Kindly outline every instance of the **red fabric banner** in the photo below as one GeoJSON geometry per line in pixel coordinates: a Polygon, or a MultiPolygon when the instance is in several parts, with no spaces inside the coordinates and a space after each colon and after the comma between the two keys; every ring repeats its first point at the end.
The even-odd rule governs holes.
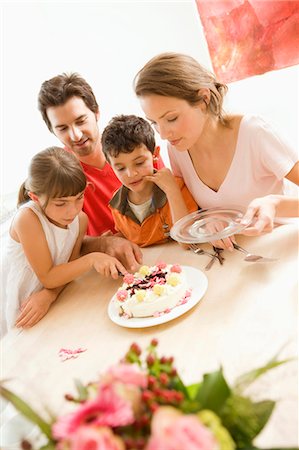
{"type": "Polygon", "coordinates": [[[223,82],[230,82],[246,78],[255,75],[297,64],[299,63],[299,1],[233,0],[222,1],[214,0],[196,0],[197,6],[206,37],[214,71],[218,78],[223,82]]]}

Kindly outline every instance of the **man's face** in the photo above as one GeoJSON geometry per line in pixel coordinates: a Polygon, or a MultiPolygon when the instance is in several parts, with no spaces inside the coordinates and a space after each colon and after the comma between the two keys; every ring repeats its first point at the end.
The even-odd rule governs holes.
{"type": "Polygon", "coordinates": [[[58,106],[54,106],[47,108],[47,115],[51,123],[53,132],[57,137],[65,146],[73,151],[79,158],[82,157],[88,156],[94,152],[99,142],[100,136],[97,122],[99,117],[99,113],[94,113],[88,108],[80,97],[71,97],[65,104],[58,106]]]}

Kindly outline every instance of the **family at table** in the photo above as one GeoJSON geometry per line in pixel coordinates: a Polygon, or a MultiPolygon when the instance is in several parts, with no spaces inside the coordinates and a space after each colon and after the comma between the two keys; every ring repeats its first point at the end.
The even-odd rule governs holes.
{"type": "MultiPolygon", "coordinates": [[[[222,107],[227,88],[190,56],[176,53],[164,53],[153,58],[138,72],[134,80],[134,87],[146,119],[130,115],[120,115],[112,118],[101,135],[98,126],[100,113],[98,104],[91,87],[81,76],[75,73],[58,75],[42,84],[38,97],[39,110],[49,130],[60,140],[64,147],[50,147],[36,154],[30,162],[27,179],[20,188],[17,212],[11,222],[5,255],[2,266],[3,291],[1,300],[2,334],[14,326],[25,328],[31,327],[41,320],[66,284],[93,268],[101,275],[114,278],[137,269],[142,262],[142,247],[167,242],[172,224],[193,211],[221,206],[238,205],[244,208],[244,221],[251,223],[242,233],[253,236],[272,230],[275,216],[298,216],[298,198],[285,196],[285,179],[299,186],[299,171],[298,154],[261,118],[256,116],[226,115],[222,107]],[[155,142],[154,128],[167,143],[171,170],[164,165],[155,142]]],[[[233,251],[234,236],[213,242],[215,246],[233,251]]]]}

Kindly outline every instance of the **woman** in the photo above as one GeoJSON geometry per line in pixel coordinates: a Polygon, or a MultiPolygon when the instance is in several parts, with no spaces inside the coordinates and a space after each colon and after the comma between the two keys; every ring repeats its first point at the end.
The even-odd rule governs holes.
{"type": "MultiPolygon", "coordinates": [[[[146,116],[163,139],[167,139],[170,163],[175,176],[181,176],[195,200],[201,208],[238,205],[246,209],[250,202],[256,198],[272,194],[284,194],[284,177],[298,185],[299,181],[299,167],[297,153],[285,143],[267,123],[257,116],[226,115],[222,108],[224,96],[227,91],[227,86],[217,81],[215,77],[190,56],[174,53],[164,53],[153,58],[139,71],[135,78],[135,91],[140,100],[141,106],[146,116]]],[[[226,239],[225,246],[232,248],[231,240],[226,239]]]]}

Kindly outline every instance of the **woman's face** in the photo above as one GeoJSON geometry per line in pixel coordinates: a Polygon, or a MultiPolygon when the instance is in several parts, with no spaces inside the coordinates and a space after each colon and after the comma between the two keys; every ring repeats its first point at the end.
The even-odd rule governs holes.
{"type": "Polygon", "coordinates": [[[205,112],[205,105],[202,101],[196,105],[192,106],[185,100],[174,97],[167,97],[154,94],[151,94],[140,97],[140,104],[147,118],[151,123],[162,138],[166,140],[179,151],[186,151],[196,144],[200,137],[208,116],[205,112]]]}

